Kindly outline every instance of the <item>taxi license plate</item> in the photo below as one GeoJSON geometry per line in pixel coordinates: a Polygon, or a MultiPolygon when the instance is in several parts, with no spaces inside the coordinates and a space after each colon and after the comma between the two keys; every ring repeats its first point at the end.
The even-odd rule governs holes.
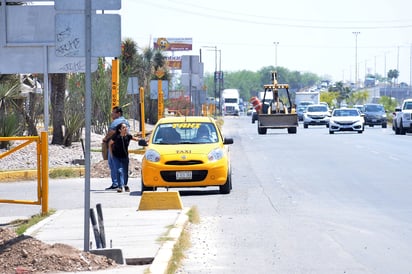
{"type": "Polygon", "coordinates": [[[192,179],[192,171],[176,171],[176,180],[188,180],[192,179]]]}

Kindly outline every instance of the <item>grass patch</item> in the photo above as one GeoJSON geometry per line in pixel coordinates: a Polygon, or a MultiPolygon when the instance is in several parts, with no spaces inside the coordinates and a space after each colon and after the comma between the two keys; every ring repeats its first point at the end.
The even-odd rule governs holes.
{"type": "Polygon", "coordinates": [[[60,178],[68,178],[81,177],[84,173],[83,169],[80,170],[79,168],[57,168],[49,171],[49,177],[53,179],[60,178]]]}
{"type": "Polygon", "coordinates": [[[184,251],[188,249],[191,245],[190,240],[190,235],[188,231],[187,230],[183,230],[180,236],[173,249],[173,254],[171,260],[169,261],[166,273],[168,274],[172,274],[176,273],[177,270],[181,264],[181,262],[184,258],[184,251]]]}
{"type": "Polygon", "coordinates": [[[28,228],[36,224],[55,213],[57,211],[53,209],[50,209],[48,213],[43,215],[41,214],[34,215],[29,219],[19,219],[11,222],[10,224],[16,227],[15,232],[19,235],[23,234],[28,228]]]}
{"type": "MultiPolygon", "coordinates": [[[[184,252],[191,246],[190,235],[189,231],[185,228],[182,232],[178,240],[174,246],[173,250],[173,254],[171,260],[169,261],[166,273],[169,274],[174,274],[180,266],[182,261],[185,257],[184,252]]],[[[200,219],[197,207],[193,206],[187,213],[188,217],[190,223],[197,224],[200,222],[200,219]]]]}

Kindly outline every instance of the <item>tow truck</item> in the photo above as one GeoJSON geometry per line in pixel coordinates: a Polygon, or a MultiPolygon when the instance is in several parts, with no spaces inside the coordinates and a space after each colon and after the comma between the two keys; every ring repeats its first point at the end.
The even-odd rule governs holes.
{"type": "Polygon", "coordinates": [[[296,134],[298,126],[298,117],[295,109],[291,101],[288,84],[279,84],[277,80],[277,71],[272,72],[272,84],[264,85],[263,105],[257,98],[252,98],[251,101],[255,108],[258,115],[257,122],[257,128],[258,134],[266,134],[268,129],[279,129],[286,128],[289,135],[290,134],[296,134]],[[285,90],[288,103],[284,104],[279,95],[279,91],[284,89],[285,90]],[[268,93],[273,93],[273,99],[267,104],[265,99],[268,93]]]}

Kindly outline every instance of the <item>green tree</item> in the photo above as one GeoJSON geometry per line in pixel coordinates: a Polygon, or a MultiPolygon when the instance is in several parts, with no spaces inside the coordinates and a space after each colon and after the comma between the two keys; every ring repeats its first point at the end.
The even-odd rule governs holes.
{"type": "Polygon", "coordinates": [[[388,79],[392,82],[392,85],[396,82],[398,77],[399,77],[399,71],[395,69],[392,70],[392,69],[388,71],[387,75],[388,79]],[[391,80],[394,79],[393,81],[391,80]]]}
{"type": "Polygon", "coordinates": [[[364,104],[368,101],[369,97],[369,92],[366,90],[362,91],[358,91],[350,93],[348,99],[347,98],[347,103],[351,105],[360,104],[364,104]]]}
{"type": "MultiPolygon", "coordinates": [[[[16,109],[17,106],[15,102],[20,98],[20,82],[16,79],[11,79],[6,81],[0,82],[0,136],[7,137],[16,135],[20,131],[19,122],[18,124],[19,118],[16,109]]],[[[6,148],[9,144],[9,142],[0,142],[0,148],[6,148]]]]}
{"type": "Polygon", "coordinates": [[[342,103],[342,102],[347,101],[350,95],[351,91],[349,87],[345,87],[343,83],[343,82],[339,81],[341,82],[337,82],[336,85],[329,88],[329,92],[337,92],[338,94],[337,98],[336,99],[338,107],[340,107],[342,103]]]}

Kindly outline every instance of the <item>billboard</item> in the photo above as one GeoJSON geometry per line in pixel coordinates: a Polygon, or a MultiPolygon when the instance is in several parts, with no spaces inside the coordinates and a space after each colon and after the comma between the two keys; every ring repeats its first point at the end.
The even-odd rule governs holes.
{"type": "Polygon", "coordinates": [[[166,63],[169,68],[174,69],[181,69],[182,67],[182,60],[181,56],[169,56],[167,57],[166,58],[166,63]]]}
{"type": "Polygon", "coordinates": [[[166,51],[188,51],[192,50],[192,38],[154,38],[153,43],[154,43],[153,47],[155,48],[153,49],[158,49],[166,51]]]}

